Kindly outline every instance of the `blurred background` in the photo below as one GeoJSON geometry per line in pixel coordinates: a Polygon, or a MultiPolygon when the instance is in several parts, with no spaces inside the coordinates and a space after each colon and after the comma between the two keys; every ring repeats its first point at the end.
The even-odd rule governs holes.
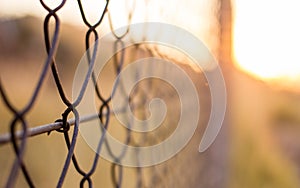
{"type": "MultiPolygon", "coordinates": [[[[150,49],[151,53],[167,56],[171,59],[177,59],[177,63],[187,72],[195,84],[199,93],[201,106],[200,122],[195,134],[184,150],[168,161],[159,165],[140,169],[132,168],[124,168],[122,187],[234,187],[291,188],[300,186],[300,101],[300,58],[298,51],[300,40],[300,27],[298,23],[300,16],[300,3],[296,0],[261,1],[229,0],[202,0],[196,1],[160,0],[111,0],[108,7],[114,29],[132,23],[151,21],[173,24],[187,30],[204,42],[219,62],[225,78],[227,90],[227,112],[221,132],[211,147],[203,153],[198,153],[198,147],[210,113],[210,100],[209,89],[203,73],[192,66],[188,60],[178,60],[175,54],[163,49],[150,49]],[[131,14],[132,18],[127,17],[131,14]]],[[[47,12],[38,1],[29,0],[25,2],[0,0],[0,76],[3,86],[14,106],[20,109],[25,105],[31,96],[43,64],[47,56],[43,35],[43,21],[47,12]]],[[[85,51],[85,34],[87,30],[84,24],[76,1],[67,1],[63,8],[57,12],[62,24],[60,29],[59,44],[55,58],[63,85],[68,96],[72,96],[72,83],[76,68],[85,51]]],[[[24,157],[24,161],[37,187],[54,187],[58,180],[67,153],[62,134],[53,131],[49,136],[45,134],[28,139],[24,157]]],[[[60,117],[65,108],[60,100],[53,79],[49,74],[34,107],[26,117],[29,126],[33,127],[53,122],[60,117]]],[[[5,186],[15,156],[11,144],[0,144],[0,186],[5,186]]],[[[93,177],[94,187],[115,187],[111,175],[111,163],[102,158],[93,177]]],[[[93,157],[93,152],[80,136],[75,151],[81,165],[86,169],[90,168],[93,157]]],[[[97,22],[106,1],[81,1],[91,23],[97,22]]],[[[8,132],[13,116],[0,99],[0,136],[8,132]]],[[[144,145],[155,143],[164,139],[170,132],[168,126],[172,126],[172,118],[164,122],[167,128],[158,130],[163,134],[156,133],[149,136],[147,141],[139,141],[144,145]]],[[[71,164],[63,187],[78,186],[81,178],[71,164]]],[[[103,78],[99,78],[105,93],[109,94],[114,77],[110,75],[112,67],[108,66],[103,78]]],[[[101,37],[110,31],[109,21],[107,13],[98,30],[101,37]]],[[[136,51],[132,49],[127,52],[128,59],[135,54],[141,57],[150,56],[148,47],[136,51]]],[[[159,93],[153,95],[164,97],[169,106],[174,105],[170,97],[173,90],[164,85],[165,91],[169,91],[168,95],[159,93]]],[[[15,187],[26,187],[26,181],[20,172],[15,187]]],[[[52,7],[56,7],[61,1],[44,1],[52,7]]],[[[158,90],[162,83],[156,83],[148,93],[158,90]]],[[[118,128],[111,128],[112,134],[118,132],[118,128]]],[[[168,117],[177,112],[171,111],[168,117]]],[[[122,132],[117,137],[123,138],[122,132]]]]}

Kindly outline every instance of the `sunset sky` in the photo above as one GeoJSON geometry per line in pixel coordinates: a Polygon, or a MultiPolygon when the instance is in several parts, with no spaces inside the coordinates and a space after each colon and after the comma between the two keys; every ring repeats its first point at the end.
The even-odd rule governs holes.
{"type": "MultiPolygon", "coordinates": [[[[234,58],[240,68],[247,71],[251,74],[265,79],[299,80],[300,76],[300,58],[299,54],[300,34],[300,26],[299,22],[300,16],[300,0],[237,0],[233,1],[234,13],[234,33],[233,37],[234,51],[234,58]]],[[[198,33],[208,28],[211,23],[205,19],[199,19],[207,16],[213,9],[207,0],[196,1],[188,0],[183,4],[178,0],[167,0],[161,1],[153,0],[143,1],[137,0],[135,6],[132,22],[151,21],[161,21],[181,26],[188,30],[200,38],[206,36],[198,33]]],[[[0,0],[0,16],[21,16],[25,14],[29,14],[39,16],[45,16],[46,12],[38,1],[30,0],[25,3],[21,3],[17,0],[0,0]]],[[[111,9],[113,21],[116,27],[126,25],[128,22],[127,18],[128,12],[133,6],[133,1],[117,1],[111,0],[109,8],[111,9]]],[[[66,5],[59,13],[63,21],[78,25],[82,23],[78,8],[77,1],[67,1],[66,5]]],[[[82,2],[87,14],[88,19],[93,23],[100,17],[99,8],[104,6],[105,1],[90,0],[82,2]]],[[[57,0],[51,1],[44,2],[52,5],[53,7],[62,1],[57,0]]]]}
{"type": "Polygon", "coordinates": [[[300,50],[299,46],[300,42],[300,26],[299,22],[300,16],[300,1],[296,0],[254,0],[250,1],[244,0],[238,0],[235,2],[236,10],[234,33],[234,45],[235,57],[240,67],[250,72],[263,78],[284,78],[290,80],[299,79],[300,73],[300,58],[299,54],[300,50]]]}

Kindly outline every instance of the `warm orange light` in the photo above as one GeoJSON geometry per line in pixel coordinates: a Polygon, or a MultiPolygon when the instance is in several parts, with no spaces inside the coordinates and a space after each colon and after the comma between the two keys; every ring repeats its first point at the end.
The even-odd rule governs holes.
{"type": "Polygon", "coordinates": [[[276,1],[270,0],[257,0],[247,1],[235,0],[235,7],[234,42],[234,50],[235,58],[239,67],[261,78],[266,79],[298,80],[300,76],[300,10],[300,1],[296,0],[280,0],[276,1]]]}

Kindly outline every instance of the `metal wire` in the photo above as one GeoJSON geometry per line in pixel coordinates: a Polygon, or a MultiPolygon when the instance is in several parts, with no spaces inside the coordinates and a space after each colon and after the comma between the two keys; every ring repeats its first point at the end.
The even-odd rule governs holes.
{"type": "MultiPolygon", "coordinates": [[[[104,146],[107,149],[108,153],[114,160],[110,167],[110,179],[114,187],[119,188],[124,187],[124,182],[126,170],[123,166],[118,165],[127,153],[126,147],[122,148],[118,153],[114,153],[106,138],[107,130],[112,127],[112,121],[111,100],[118,88],[126,97],[123,80],[119,80],[118,76],[124,67],[126,54],[123,39],[129,32],[136,1],[134,0],[128,12],[128,26],[122,35],[118,35],[115,31],[113,20],[108,10],[109,0],[106,0],[105,7],[99,7],[100,16],[98,20],[93,24],[86,18],[85,11],[81,0],[77,0],[78,8],[80,12],[82,20],[87,29],[85,36],[85,48],[87,56],[88,68],[79,92],[77,97],[72,102],[66,94],[57,65],[56,54],[58,47],[61,24],[59,12],[65,5],[68,0],[62,0],[60,4],[54,8],[50,8],[43,0],[40,0],[42,7],[48,12],[44,19],[43,28],[44,45],[47,55],[40,74],[32,94],[26,105],[20,109],[15,108],[9,98],[4,85],[0,77],[0,95],[4,104],[13,116],[9,125],[10,130],[8,134],[0,135],[0,144],[11,143],[15,154],[15,159],[5,186],[9,188],[14,186],[20,169],[29,187],[35,187],[34,181],[30,175],[23,158],[26,149],[27,139],[31,136],[48,133],[49,134],[53,131],[60,132],[64,137],[64,141],[68,151],[56,185],[58,188],[63,187],[71,162],[81,178],[78,186],[83,187],[87,184],[90,188],[94,186],[92,177],[100,164],[99,155],[104,146]],[[110,96],[105,97],[100,88],[100,84],[94,72],[94,66],[99,48],[104,47],[98,44],[99,35],[97,30],[107,14],[110,28],[115,40],[113,48],[114,51],[119,51],[112,59],[116,80],[115,84],[112,89],[110,96]],[[54,79],[55,85],[61,101],[64,105],[65,109],[59,118],[51,123],[31,128],[27,125],[30,123],[26,120],[29,111],[33,109],[35,103],[47,76],[51,69],[51,77],[54,79]],[[99,128],[103,133],[100,137],[95,153],[89,169],[84,169],[77,158],[75,150],[80,125],[84,122],[90,121],[95,119],[99,119],[99,128]],[[98,109],[98,114],[93,114],[86,116],[80,116],[77,108],[80,104],[86,91],[89,80],[93,81],[97,98],[100,102],[98,109]],[[50,20],[54,20],[54,28],[53,32],[50,31],[50,20]],[[67,119],[72,113],[75,118],[67,119]],[[71,125],[74,133],[70,136],[71,125]],[[19,124],[20,130],[16,131],[19,124]]],[[[155,166],[149,168],[151,173],[147,174],[146,170],[142,168],[135,168],[136,178],[136,187],[153,187],[160,183],[162,187],[164,184],[162,173],[167,174],[167,166],[160,168],[155,166]],[[146,186],[144,174],[149,175],[150,183],[146,186]]],[[[129,97],[131,110],[133,114],[138,113],[146,119],[147,113],[145,109],[140,108],[150,100],[153,87],[153,81],[149,80],[147,87],[136,87],[129,97]],[[135,98],[139,98],[137,104],[130,101],[135,98]]],[[[132,136],[130,129],[133,125],[133,119],[128,118],[124,142],[125,145],[142,146],[151,140],[152,143],[161,139],[154,135],[143,133],[142,137],[138,140],[132,136]]],[[[151,57],[155,51],[161,58],[169,58],[162,54],[155,48],[147,51],[151,57]]],[[[133,50],[135,54],[131,53],[132,56],[138,56],[139,45],[135,45],[133,50]]],[[[126,108],[121,108],[113,113],[126,113],[126,108]]],[[[132,76],[139,79],[139,71],[132,76]]],[[[154,71],[146,68],[147,71],[154,71]]]]}
{"type": "Polygon", "coordinates": [[[136,5],[136,1],[134,0],[132,4],[132,6],[130,10],[129,9],[128,17],[128,21],[126,30],[122,35],[118,35],[115,31],[115,29],[113,25],[113,21],[112,20],[110,11],[108,9],[108,14],[109,24],[111,31],[111,32],[117,40],[121,40],[122,39],[128,34],[130,27],[130,26],[132,19],[133,13],[136,5]]]}
{"type": "Polygon", "coordinates": [[[45,63],[43,68],[39,79],[31,98],[26,106],[22,109],[18,111],[12,105],[9,101],[7,97],[1,84],[0,90],[6,106],[8,107],[15,116],[10,125],[11,142],[12,142],[15,153],[17,158],[14,163],[6,185],[6,187],[13,187],[18,171],[18,168],[21,167],[22,171],[27,182],[30,187],[35,187],[30,177],[28,172],[22,159],[26,144],[27,127],[27,123],[25,119],[26,114],[30,111],[34,104],[41,89],[41,87],[46,77],[47,72],[50,64],[52,60],[57,47],[58,41],[59,25],[60,27],[58,16],[57,18],[56,12],[65,4],[65,0],[53,10],[49,11],[48,7],[47,7],[42,0],[41,3],[49,12],[49,16],[46,17],[45,22],[49,21],[49,18],[53,16],[55,20],[55,29],[53,38],[52,43],[52,47],[48,49],[48,56],[45,63]],[[18,120],[22,125],[23,134],[20,146],[16,143],[15,132],[18,120]]]}
{"type": "MultiPolygon", "coordinates": [[[[11,141],[16,155],[16,159],[14,163],[5,187],[13,187],[18,173],[18,168],[21,168],[24,176],[29,186],[34,187],[33,181],[30,177],[25,165],[22,159],[28,137],[48,132],[49,135],[51,131],[56,130],[63,133],[68,150],[68,152],[62,171],[57,184],[57,187],[62,187],[65,178],[71,161],[72,160],[75,168],[83,177],[80,183],[81,188],[87,182],[90,188],[92,184],[91,176],[95,171],[99,158],[98,154],[102,148],[105,138],[105,130],[100,140],[97,149],[92,165],[89,171],[85,172],[81,169],[74,153],[78,132],[78,127],[80,122],[88,121],[95,118],[99,118],[103,127],[99,126],[103,129],[107,129],[109,124],[110,112],[109,101],[111,100],[111,96],[106,99],[101,95],[99,87],[97,85],[97,81],[93,71],[94,64],[98,48],[98,36],[97,27],[101,24],[109,4],[109,0],[106,1],[106,4],[99,19],[95,24],[91,24],[86,18],[84,9],[80,0],[77,1],[82,18],[84,23],[88,28],[85,41],[89,67],[80,91],[76,99],[72,103],[66,95],[62,84],[60,78],[56,64],[55,55],[57,49],[61,24],[57,13],[65,4],[67,0],[62,0],[58,6],[52,9],[43,0],[39,0],[44,9],[49,11],[44,20],[44,38],[46,51],[48,55],[39,79],[31,98],[28,103],[23,109],[19,110],[15,109],[9,100],[0,79],[0,93],[6,106],[15,115],[10,125],[10,134],[7,134],[0,137],[1,144],[11,141]],[[66,105],[66,110],[62,113],[62,118],[57,120],[53,123],[33,128],[28,131],[27,124],[25,116],[32,108],[40,91],[50,66],[55,83],[62,102],[66,105]],[[99,114],[80,118],[76,108],[80,103],[87,87],[88,82],[91,76],[95,85],[95,91],[102,104],[99,109],[99,114]],[[53,18],[55,26],[53,34],[49,32],[51,18],[53,18]],[[70,128],[70,125],[74,125],[72,139],[70,139],[68,132],[70,128]],[[90,48],[90,42],[91,34],[94,35],[94,44],[92,48],[90,48]],[[22,126],[22,130],[16,132],[16,128],[18,121],[22,126]],[[70,113],[73,113],[75,119],[66,120],[70,113]],[[18,146],[17,139],[22,140],[18,146]]],[[[124,53],[122,53],[120,62],[115,60],[116,75],[118,75],[122,69],[124,58],[124,53]]],[[[112,181],[117,182],[115,187],[120,187],[122,176],[122,168],[119,166],[119,180],[116,180],[115,175],[112,181]]],[[[126,33],[117,38],[114,48],[117,48],[118,44],[124,45],[121,40],[128,32],[130,28],[128,28],[126,33]]],[[[131,21],[132,9],[129,14],[129,19],[131,21]]]]}

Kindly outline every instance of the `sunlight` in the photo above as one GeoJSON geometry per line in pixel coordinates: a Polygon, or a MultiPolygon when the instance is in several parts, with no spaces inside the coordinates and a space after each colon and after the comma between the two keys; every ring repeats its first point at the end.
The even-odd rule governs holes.
{"type": "Polygon", "coordinates": [[[245,1],[235,0],[235,13],[234,36],[234,55],[238,65],[242,69],[247,71],[261,78],[266,79],[298,80],[300,76],[300,58],[299,54],[300,34],[300,26],[299,22],[300,14],[300,2],[296,0],[278,1],[267,0],[261,1],[257,0],[251,1],[245,1]]]}

